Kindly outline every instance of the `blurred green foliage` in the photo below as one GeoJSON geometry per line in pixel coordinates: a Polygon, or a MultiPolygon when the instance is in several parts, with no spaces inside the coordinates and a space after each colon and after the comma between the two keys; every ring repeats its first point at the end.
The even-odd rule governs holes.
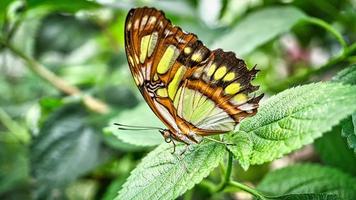
{"type": "MultiPolygon", "coordinates": [[[[124,48],[124,20],[129,9],[141,6],[153,6],[163,10],[173,23],[190,32],[194,32],[208,47],[231,50],[246,61],[249,67],[256,65],[261,70],[255,82],[268,97],[290,87],[315,81],[328,80],[340,70],[356,62],[356,3],[351,0],[245,0],[187,0],[183,1],[165,0],[120,1],[108,0],[89,1],[85,0],[0,0],[0,199],[112,199],[116,197],[130,173],[144,156],[156,146],[164,141],[157,131],[119,132],[113,122],[138,125],[162,126],[162,124],[146,106],[134,83],[128,68],[124,48]],[[61,87],[74,86],[77,91],[71,92],[61,87]],[[52,72],[61,82],[51,76],[46,72],[52,72]]],[[[239,180],[257,185],[260,190],[270,195],[289,195],[288,191],[297,191],[304,195],[296,197],[286,196],[282,198],[318,199],[323,198],[334,199],[334,196],[307,193],[322,193],[334,189],[339,196],[350,199],[356,198],[350,188],[343,193],[344,182],[355,183],[356,118],[354,114],[316,141],[313,157],[306,160],[320,164],[294,166],[280,171],[270,172],[275,164],[253,165],[246,172],[239,165],[246,169],[250,163],[248,157],[252,143],[245,134],[240,134],[235,143],[246,148],[241,151],[230,150],[240,159],[234,165],[233,175],[239,180]],[[312,183],[309,187],[291,190],[302,179],[292,183],[284,183],[289,169],[299,177],[313,169],[323,179],[341,181],[334,185],[324,182],[328,187],[322,190],[312,183]],[[328,173],[337,174],[329,179],[328,173]],[[260,182],[265,173],[267,178],[260,182]]],[[[225,176],[224,154],[216,152],[205,159],[208,163],[204,175],[198,174],[193,177],[184,176],[187,183],[192,184],[190,188],[179,187],[171,193],[179,195],[191,189],[178,199],[239,199],[240,190],[230,186],[217,193],[215,188],[225,176]],[[200,183],[201,179],[220,163],[219,167],[200,183]],[[198,184],[195,188],[190,181],[198,184]]],[[[355,66],[335,76],[334,81],[346,84],[355,84],[355,66]]],[[[201,165],[189,156],[188,161],[197,166],[201,165]]],[[[142,167],[133,172],[133,177],[140,175],[142,167]]],[[[150,155],[160,154],[162,145],[150,155]]],[[[172,172],[180,171],[173,166],[172,172]]],[[[169,149],[161,154],[170,154],[169,149]]],[[[327,123],[336,124],[339,120],[327,123]]]]}

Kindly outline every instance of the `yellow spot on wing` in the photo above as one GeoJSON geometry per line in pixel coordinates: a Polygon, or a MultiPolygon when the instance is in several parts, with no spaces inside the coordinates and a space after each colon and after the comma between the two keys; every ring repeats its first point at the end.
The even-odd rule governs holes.
{"type": "Polygon", "coordinates": [[[227,74],[226,75],[223,79],[225,81],[230,81],[234,79],[235,77],[235,73],[234,72],[230,72],[227,74]]]}
{"type": "Polygon", "coordinates": [[[138,29],[139,24],[139,20],[137,18],[134,23],[134,29],[138,29]]]}
{"type": "Polygon", "coordinates": [[[151,36],[152,35],[147,35],[143,37],[142,37],[141,41],[140,56],[140,62],[143,63],[144,63],[145,59],[146,59],[148,47],[151,36]]]}
{"type": "Polygon", "coordinates": [[[189,47],[185,47],[184,50],[185,55],[186,54],[190,54],[192,51],[193,50],[189,47]]]}
{"type": "Polygon", "coordinates": [[[158,37],[158,33],[157,32],[153,32],[151,36],[148,48],[148,56],[149,58],[152,54],[155,48],[157,41],[158,37]]]}
{"type": "Polygon", "coordinates": [[[135,74],[133,74],[134,80],[136,84],[137,85],[142,85],[143,83],[143,79],[141,74],[139,73],[135,74]]]}
{"type": "Polygon", "coordinates": [[[157,74],[155,74],[154,77],[154,81],[157,81],[159,78],[157,74]]]}
{"type": "Polygon", "coordinates": [[[132,23],[133,22],[129,21],[127,26],[127,30],[131,30],[130,29],[132,25],[132,23]]]}
{"type": "Polygon", "coordinates": [[[228,94],[233,95],[231,94],[236,94],[240,89],[240,84],[238,83],[232,83],[228,85],[225,89],[225,93],[228,94]]]}
{"type": "Polygon", "coordinates": [[[237,101],[236,102],[240,104],[246,102],[247,100],[247,96],[246,95],[241,93],[242,94],[236,94],[238,95],[234,96],[233,100],[237,101]]]}
{"type": "Polygon", "coordinates": [[[154,24],[156,21],[156,17],[155,16],[151,16],[149,22],[149,24],[154,24]]]}
{"type": "Polygon", "coordinates": [[[129,61],[132,67],[133,66],[134,66],[135,63],[134,63],[133,59],[129,54],[128,59],[129,57],[129,61]]]}
{"type": "Polygon", "coordinates": [[[140,29],[142,30],[146,24],[148,19],[148,16],[146,15],[142,18],[141,25],[140,29]]]}
{"type": "Polygon", "coordinates": [[[168,97],[167,89],[165,88],[161,88],[157,90],[156,94],[161,97],[168,97]]]}
{"type": "Polygon", "coordinates": [[[223,67],[219,67],[216,71],[214,75],[214,79],[217,80],[221,79],[226,73],[227,70],[225,66],[221,66],[223,67]]]}
{"type": "Polygon", "coordinates": [[[192,60],[196,62],[201,62],[203,58],[202,57],[201,53],[198,51],[199,52],[195,52],[191,57],[191,61],[192,60]]]}
{"type": "Polygon", "coordinates": [[[168,96],[173,100],[178,88],[180,82],[184,75],[186,71],[186,68],[183,64],[177,71],[172,80],[169,84],[168,87],[168,96]]]}
{"type": "Polygon", "coordinates": [[[177,48],[173,45],[169,45],[161,58],[161,59],[157,67],[157,72],[160,74],[164,74],[168,71],[175,61],[179,54],[179,52],[177,48]]]}
{"type": "Polygon", "coordinates": [[[214,64],[212,64],[209,69],[207,75],[210,76],[214,73],[216,69],[216,65],[214,64]]]}

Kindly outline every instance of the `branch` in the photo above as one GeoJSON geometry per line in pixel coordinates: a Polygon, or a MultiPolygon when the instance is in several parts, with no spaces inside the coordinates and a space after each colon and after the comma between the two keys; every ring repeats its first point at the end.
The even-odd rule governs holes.
{"type": "Polygon", "coordinates": [[[326,22],[318,18],[310,17],[304,18],[302,22],[305,22],[316,25],[324,29],[333,35],[340,44],[342,47],[344,51],[347,47],[346,41],[344,40],[342,36],[336,29],[326,22]]]}
{"type": "Polygon", "coordinates": [[[264,197],[261,193],[254,189],[248,186],[238,182],[234,181],[230,181],[228,184],[231,186],[238,188],[253,195],[259,199],[262,200],[266,200],[268,199],[264,197]]]}
{"type": "Polygon", "coordinates": [[[82,96],[84,104],[91,110],[95,112],[103,114],[108,113],[109,109],[107,105],[103,102],[89,95],[84,94],[79,88],[68,83],[63,79],[59,77],[49,70],[44,66],[32,58],[31,58],[13,46],[0,39],[0,43],[6,47],[17,56],[24,60],[26,63],[28,68],[44,80],[48,82],[53,86],[64,93],[68,95],[77,95],[82,96]]]}

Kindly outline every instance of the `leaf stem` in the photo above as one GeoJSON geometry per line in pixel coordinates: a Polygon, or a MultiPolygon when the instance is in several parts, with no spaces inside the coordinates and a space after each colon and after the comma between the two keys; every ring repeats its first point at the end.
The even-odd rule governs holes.
{"type": "Polygon", "coordinates": [[[0,43],[9,49],[11,52],[25,61],[27,67],[36,74],[44,80],[48,82],[53,86],[66,94],[71,95],[75,95],[82,96],[84,104],[91,110],[95,112],[104,114],[109,111],[108,106],[103,102],[89,95],[86,95],[82,93],[79,88],[68,83],[63,79],[59,77],[49,70],[44,66],[35,60],[24,54],[24,53],[5,41],[0,39],[0,43]]]}
{"type": "Polygon", "coordinates": [[[347,47],[347,43],[346,42],[343,38],[342,36],[336,29],[326,22],[318,18],[312,17],[306,17],[308,18],[304,18],[302,22],[305,22],[316,25],[324,29],[329,32],[335,37],[342,47],[343,49],[343,51],[345,51],[347,47]]]}
{"type": "Polygon", "coordinates": [[[244,184],[234,181],[231,181],[227,184],[229,185],[240,189],[253,195],[259,199],[262,200],[266,200],[268,199],[261,194],[261,193],[254,189],[244,184]]]}
{"type": "Polygon", "coordinates": [[[229,183],[231,175],[232,167],[233,155],[229,150],[228,152],[228,161],[226,170],[224,178],[220,186],[216,191],[216,192],[220,192],[224,190],[229,183]]]}

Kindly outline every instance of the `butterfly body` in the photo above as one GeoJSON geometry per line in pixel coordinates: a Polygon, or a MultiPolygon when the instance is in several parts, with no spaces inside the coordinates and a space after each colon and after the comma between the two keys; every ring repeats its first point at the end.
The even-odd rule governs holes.
{"type": "Polygon", "coordinates": [[[127,17],[125,27],[125,47],[129,65],[136,84],[144,98],[152,110],[164,123],[169,128],[161,132],[166,139],[180,141],[188,144],[199,143],[203,136],[225,133],[233,130],[236,124],[246,117],[254,115],[257,111],[258,103],[262,96],[252,97],[248,95],[259,88],[250,84],[258,70],[248,70],[243,60],[236,58],[235,54],[218,49],[211,51],[193,34],[184,32],[181,28],[175,26],[165,17],[163,12],[152,8],[138,8],[130,11],[127,17]]]}

